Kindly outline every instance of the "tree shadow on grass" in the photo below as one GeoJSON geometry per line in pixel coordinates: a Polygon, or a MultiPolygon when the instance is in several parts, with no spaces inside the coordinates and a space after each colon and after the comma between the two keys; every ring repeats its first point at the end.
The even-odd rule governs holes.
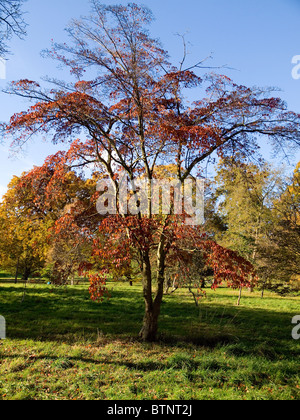
{"type": "MultiPolygon", "coordinates": [[[[23,366],[22,364],[22,368],[28,368],[28,366],[40,361],[46,362],[54,368],[60,368],[61,370],[65,370],[73,368],[78,362],[97,366],[97,365],[101,366],[106,365],[117,367],[125,367],[131,370],[141,371],[145,372],[156,371],[161,370],[159,371],[165,370],[167,365],[161,362],[154,362],[150,361],[144,362],[130,362],[125,359],[121,361],[109,360],[105,357],[97,360],[92,358],[76,356],[70,356],[63,357],[57,356],[31,356],[23,366]]],[[[3,353],[3,358],[12,360],[19,359],[25,355],[20,354],[16,354],[12,355],[3,353]]]]}
{"type": "MultiPolygon", "coordinates": [[[[54,341],[72,344],[79,342],[96,342],[100,335],[108,341],[111,339],[138,340],[138,333],[142,324],[144,307],[141,291],[137,287],[121,290],[112,290],[111,299],[100,304],[91,301],[87,289],[53,289],[37,286],[28,286],[25,300],[21,304],[22,287],[8,287],[0,288],[0,314],[6,318],[7,326],[7,338],[12,339],[22,339],[44,341],[54,341]]],[[[291,331],[291,313],[274,311],[266,309],[234,306],[229,303],[221,305],[215,302],[201,303],[201,310],[197,309],[192,302],[182,301],[175,296],[168,299],[167,304],[163,305],[160,321],[159,343],[163,346],[175,347],[195,346],[213,348],[225,345],[234,356],[256,355],[276,360],[281,355],[294,357],[300,353],[292,344],[291,331]]]]}

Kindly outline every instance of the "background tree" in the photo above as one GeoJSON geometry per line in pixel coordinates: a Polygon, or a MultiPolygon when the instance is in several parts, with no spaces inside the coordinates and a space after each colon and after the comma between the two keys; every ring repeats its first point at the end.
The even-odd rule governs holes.
{"type": "Polygon", "coordinates": [[[260,246],[260,251],[263,258],[263,265],[262,270],[266,280],[266,287],[279,293],[282,294],[298,291],[300,290],[300,197],[300,164],[298,164],[294,172],[292,180],[286,186],[282,185],[282,192],[279,198],[273,201],[272,214],[272,220],[266,235],[260,246]]]}
{"type": "Polygon", "coordinates": [[[0,244],[2,267],[12,265],[22,272],[25,280],[37,271],[41,272],[47,264],[46,272],[55,284],[65,284],[69,277],[78,271],[83,260],[86,262],[91,254],[92,228],[96,231],[94,224],[101,219],[96,211],[95,202],[92,198],[96,190],[96,180],[92,178],[87,180],[71,171],[61,163],[61,153],[48,158],[43,166],[35,168],[19,177],[14,177],[0,207],[0,226],[2,234],[0,244]],[[93,219],[93,223],[88,223],[89,219],[93,219]]]}
{"type": "Polygon", "coordinates": [[[260,239],[265,233],[269,224],[272,201],[276,195],[276,189],[278,185],[279,173],[266,164],[259,166],[255,164],[245,164],[242,162],[234,162],[230,159],[221,162],[216,179],[217,185],[216,195],[219,199],[219,211],[221,212],[226,229],[220,236],[221,241],[223,245],[235,250],[255,265],[258,257],[257,247],[260,239]]]}
{"type": "Polygon", "coordinates": [[[299,187],[297,176],[298,165],[290,185],[286,184],[281,170],[271,168],[268,164],[259,165],[249,164],[245,165],[240,162],[238,166],[233,166],[231,160],[223,163],[219,170],[216,178],[217,184],[216,197],[220,200],[218,209],[221,214],[223,228],[216,232],[216,236],[222,245],[237,251],[241,255],[253,264],[259,276],[259,283],[262,290],[262,296],[265,289],[273,290],[282,293],[291,291],[291,278],[297,287],[298,263],[297,259],[299,239],[297,228],[299,205],[297,194],[299,187]]]}
{"type": "Polygon", "coordinates": [[[35,216],[31,215],[28,208],[24,202],[20,198],[16,192],[21,179],[15,176],[8,186],[8,190],[3,200],[0,205],[0,230],[1,234],[0,249],[0,255],[1,267],[7,270],[15,275],[15,280],[17,283],[18,274],[22,275],[22,280],[27,281],[30,276],[40,272],[44,265],[47,249],[47,234],[48,226],[47,222],[35,216]]]}
{"type": "MultiPolygon", "coordinates": [[[[214,288],[223,281],[234,287],[238,284],[248,284],[252,266],[234,252],[223,248],[207,238],[201,226],[191,227],[185,223],[185,215],[176,219],[172,214],[159,216],[153,214],[150,184],[157,166],[163,162],[177,165],[176,178],[182,182],[192,174],[201,173],[201,165],[213,154],[223,157],[239,155],[243,157],[254,154],[259,142],[267,136],[276,148],[286,144],[300,144],[299,127],[299,115],[288,111],[282,100],[270,96],[271,90],[251,89],[237,85],[225,76],[210,75],[203,79],[195,73],[202,64],[197,64],[192,68],[184,68],[184,61],[177,67],[168,63],[168,56],[157,40],[151,38],[147,29],[153,18],[149,9],[135,4],[111,6],[106,6],[94,0],[92,15],[79,21],[73,21],[69,28],[70,44],[55,44],[51,54],[70,70],[75,77],[74,84],[53,81],[52,89],[46,91],[33,81],[23,80],[12,84],[9,91],[33,100],[35,104],[27,111],[14,115],[6,128],[6,132],[14,136],[16,145],[22,145],[33,133],[42,132],[51,135],[54,142],[71,142],[69,153],[65,157],[66,164],[84,167],[93,164],[110,178],[118,197],[120,189],[120,171],[125,172],[132,183],[137,175],[143,175],[148,182],[147,213],[125,216],[118,210],[119,214],[104,219],[100,226],[100,232],[108,238],[103,248],[102,243],[95,244],[95,255],[121,267],[134,257],[137,261],[143,281],[143,291],[145,303],[145,315],[141,334],[142,340],[156,340],[160,310],[164,289],[166,264],[169,256],[176,253],[184,261],[185,252],[201,249],[205,256],[206,262],[214,272],[214,288]],[[184,93],[188,88],[207,87],[206,96],[190,105],[185,100],[184,93]],[[79,131],[84,140],[72,142],[79,131]]],[[[104,269],[102,274],[98,276],[100,294],[106,273],[104,269]]],[[[93,289],[97,289],[97,281],[93,281],[93,289]]]]}
{"type": "MultiPolygon", "coordinates": [[[[216,181],[218,186],[216,192],[216,197],[220,200],[218,208],[221,214],[224,228],[217,235],[221,244],[236,251],[253,264],[256,270],[260,275],[260,282],[263,289],[266,282],[265,273],[265,269],[261,271],[261,265],[264,265],[261,259],[262,255],[262,244],[266,236],[272,222],[272,202],[278,193],[278,188],[280,184],[280,180],[279,171],[272,169],[269,164],[264,163],[259,165],[255,164],[246,164],[239,161],[235,162],[231,159],[227,159],[220,163],[216,181]]],[[[241,293],[241,288],[238,303],[240,303],[241,293]]]]}

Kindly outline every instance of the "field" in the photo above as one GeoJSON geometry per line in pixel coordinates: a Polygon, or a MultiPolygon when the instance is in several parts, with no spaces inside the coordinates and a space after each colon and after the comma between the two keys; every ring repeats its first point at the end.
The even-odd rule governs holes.
{"type": "Polygon", "coordinates": [[[282,298],[270,293],[261,299],[259,293],[244,291],[240,307],[236,306],[237,292],[222,288],[217,291],[207,290],[207,298],[201,301],[200,307],[196,308],[188,292],[183,290],[164,298],[160,326],[160,342],[153,344],[144,344],[137,339],[143,316],[143,302],[140,285],[109,283],[111,299],[100,304],[90,301],[86,284],[58,289],[42,284],[28,284],[24,300],[24,285],[15,285],[3,279],[0,285],[0,312],[7,320],[7,339],[0,342],[0,399],[5,400],[37,399],[50,400],[126,399],[131,400],[204,400],[211,399],[280,400],[300,400],[300,342],[291,339],[292,317],[300,313],[300,298],[282,298]]]}

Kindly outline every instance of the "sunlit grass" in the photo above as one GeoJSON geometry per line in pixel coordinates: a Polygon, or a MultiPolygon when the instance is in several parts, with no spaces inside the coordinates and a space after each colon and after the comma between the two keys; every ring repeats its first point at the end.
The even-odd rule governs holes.
{"type": "Polygon", "coordinates": [[[206,299],[196,308],[190,295],[184,290],[164,298],[160,323],[160,342],[153,344],[142,343],[137,339],[143,316],[143,302],[140,285],[131,287],[126,284],[109,284],[111,299],[98,305],[90,300],[86,285],[57,289],[47,285],[27,285],[25,299],[22,303],[24,285],[0,284],[0,314],[6,317],[7,325],[7,340],[0,342],[0,399],[184,399],[300,399],[300,372],[299,367],[300,341],[291,340],[292,317],[300,312],[300,298],[281,298],[268,292],[262,301],[258,293],[244,292],[240,307],[236,306],[237,292],[225,289],[214,291],[208,290],[206,299]]]}

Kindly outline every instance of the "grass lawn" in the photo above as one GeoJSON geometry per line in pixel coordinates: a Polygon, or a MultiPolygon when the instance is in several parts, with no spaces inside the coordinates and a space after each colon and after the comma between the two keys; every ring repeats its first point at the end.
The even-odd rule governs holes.
{"type": "Polygon", "coordinates": [[[300,314],[300,298],[282,298],[270,293],[262,300],[258,293],[244,292],[240,307],[235,306],[238,292],[225,289],[207,290],[207,298],[202,301],[199,310],[193,303],[191,296],[184,290],[164,298],[160,326],[160,342],[153,344],[143,344],[137,338],[143,316],[143,301],[140,287],[109,283],[111,299],[100,304],[90,301],[86,285],[55,289],[48,285],[36,284],[27,285],[26,297],[22,303],[23,286],[3,281],[0,285],[0,314],[7,319],[7,339],[0,342],[0,399],[44,399],[94,399],[165,400],[238,399],[275,399],[300,400],[300,342],[292,339],[292,317],[300,314]]]}

